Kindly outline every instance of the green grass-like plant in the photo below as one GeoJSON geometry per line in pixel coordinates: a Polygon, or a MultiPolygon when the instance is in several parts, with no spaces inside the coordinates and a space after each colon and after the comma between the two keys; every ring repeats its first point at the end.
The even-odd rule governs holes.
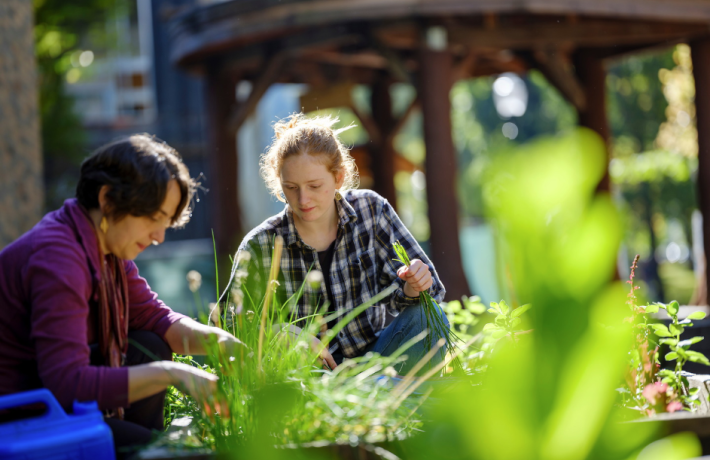
{"type": "Polygon", "coordinates": [[[207,353],[206,364],[199,363],[190,356],[175,356],[175,360],[196,366],[219,376],[217,396],[207,401],[200,401],[173,388],[168,391],[165,413],[166,424],[180,418],[191,418],[191,424],[178,435],[164,434],[152,445],[196,449],[207,449],[221,453],[254,452],[261,456],[273,446],[299,445],[314,442],[345,443],[393,441],[406,438],[422,425],[417,409],[427,400],[432,390],[425,386],[426,380],[437,374],[458,355],[451,356],[419,379],[413,371],[402,378],[396,375],[395,366],[403,360],[407,349],[426,336],[422,333],[388,357],[370,353],[358,358],[347,360],[333,370],[321,368],[320,353],[328,338],[334,337],[345,325],[367,309],[392,293],[395,287],[391,286],[338,320],[319,349],[310,344],[323,325],[337,318],[338,313],[325,317],[319,312],[307,318],[294,318],[287,306],[297,298],[280,303],[275,291],[279,262],[279,241],[275,240],[270,277],[264,299],[257,300],[250,297],[249,280],[243,274],[250,258],[237,254],[234,271],[242,273],[233,277],[233,284],[222,303],[223,311],[213,311],[209,316],[245,344],[232,357],[214,342],[204,343],[207,353]]]}
{"type": "MultiPolygon", "coordinates": [[[[444,338],[447,352],[450,354],[456,353],[457,343],[461,341],[456,334],[451,329],[444,320],[443,314],[443,310],[427,291],[420,291],[419,296],[421,307],[426,320],[427,330],[430,332],[426,339],[427,348],[431,349],[433,345],[432,341],[432,337],[439,337],[444,338]]],[[[398,242],[394,242],[393,247],[397,256],[397,260],[409,268],[411,262],[405,248],[398,242]]],[[[460,361],[456,358],[455,362],[457,367],[461,367],[460,361]]]]}

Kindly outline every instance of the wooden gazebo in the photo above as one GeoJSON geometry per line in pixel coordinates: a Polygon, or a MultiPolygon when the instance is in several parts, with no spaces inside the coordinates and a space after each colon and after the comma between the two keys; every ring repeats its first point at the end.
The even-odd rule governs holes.
{"type": "MultiPolygon", "coordinates": [[[[415,107],[423,110],[428,206],[431,229],[431,253],[452,300],[469,293],[460,258],[455,184],[457,163],[451,133],[449,91],[455,80],[510,71],[520,73],[537,67],[578,110],[580,123],[608,138],[605,98],[605,59],[657,47],[667,47],[683,41],[691,44],[696,82],[710,82],[710,0],[233,0],[217,2],[203,1],[175,21],[172,31],[172,61],[179,67],[204,76],[212,160],[212,185],[217,205],[215,228],[220,252],[232,252],[236,249],[235,230],[240,228],[236,179],[238,169],[235,133],[273,82],[305,83],[323,92],[348,82],[372,87],[371,114],[356,113],[370,136],[369,152],[375,190],[395,204],[393,179],[396,154],[391,140],[415,107]],[[418,92],[410,108],[397,118],[393,117],[388,87],[394,82],[411,82],[418,92]],[[239,102],[235,96],[235,85],[244,79],[253,83],[250,95],[239,102]]],[[[699,142],[699,201],[703,214],[710,217],[710,90],[703,84],[695,85],[699,142]]],[[[704,246],[710,249],[710,218],[704,219],[704,246]]],[[[608,176],[599,185],[600,190],[609,189],[608,176]]]]}

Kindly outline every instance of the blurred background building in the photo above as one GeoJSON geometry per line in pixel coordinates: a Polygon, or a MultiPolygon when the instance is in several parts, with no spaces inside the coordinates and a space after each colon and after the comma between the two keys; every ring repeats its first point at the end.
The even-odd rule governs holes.
{"type": "MultiPolygon", "coordinates": [[[[695,126],[710,119],[702,86],[696,98],[694,81],[708,77],[710,4],[699,0],[640,0],[479,2],[472,0],[422,1],[92,0],[73,2],[43,0],[35,2],[35,47],[39,79],[41,133],[44,168],[45,211],[55,209],[74,192],[80,160],[94,148],[118,136],[136,132],[153,133],[177,149],[204,186],[187,229],[169,233],[165,244],[147,250],[138,260],[141,271],[165,301],[183,312],[195,307],[184,276],[190,268],[200,271],[205,279],[201,293],[206,302],[215,300],[212,230],[220,257],[232,254],[245,232],[283,207],[269,196],[257,173],[259,156],[271,142],[273,122],[294,112],[330,113],[358,127],[342,133],[357,160],[364,188],[373,188],[392,202],[406,225],[432,256],[452,298],[476,293],[490,302],[506,294],[506,267],[500,263],[493,232],[486,220],[479,183],[490,159],[538,136],[555,135],[582,124],[600,134],[609,147],[609,169],[598,190],[611,191],[627,219],[627,234],[619,255],[618,276],[625,277],[634,254],[641,253],[645,295],[654,300],[706,303],[703,241],[710,233],[703,230],[701,197],[710,195],[701,155],[710,145],[695,126]]],[[[3,213],[0,227],[7,235],[3,245],[27,229],[27,218],[3,213]]],[[[22,196],[23,186],[9,180],[3,179],[3,202],[22,196]]],[[[5,115],[15,102],[0,99],[3,132],[20,133],[5,115]]],[[[21,209],[38,220],[38,204],[21,209]]],[[[33,161],[34,178],[42,174],[41,162],[33,161]]],[[[1,41],[1,49],[18,49],[8,41],[1,41]]],[[[15,34],[3,27],[2,40],[15,34]]],[[[30,54],[29,41],[19,52],[30,54]]],[[[29,201],[42,202],[37,192],[29,201]]]]}

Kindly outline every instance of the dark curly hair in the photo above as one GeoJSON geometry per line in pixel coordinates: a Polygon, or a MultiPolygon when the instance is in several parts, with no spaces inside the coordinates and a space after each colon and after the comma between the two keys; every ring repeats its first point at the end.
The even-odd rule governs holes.
{"type": "Polygon", "coordinates": [[[184,226],[189,220],[191,213],[190,206],[198,183],[190,175],[178,152],[167,144],[148,134],[137,134],[118,139],[97,149],[82,163],[80,176],[76,192],[76,196],[80,204],[89,210],[99,207],[99,191],[103,185],[111,186],[106,195],[110,203],[109,214],[118,221],[128,215],[139,216],[150,216],[158,212],[165,199],[169,181],[175,179],[179,185],[181,197],[176,213],[171,219],[171,227],[176,228],[184,226]]]}

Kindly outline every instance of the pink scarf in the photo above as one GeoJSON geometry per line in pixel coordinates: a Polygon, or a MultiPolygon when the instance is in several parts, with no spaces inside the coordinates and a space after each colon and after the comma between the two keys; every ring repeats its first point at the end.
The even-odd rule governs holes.
{"type": "MultiPolygon", "coordinates": [[[[123,265],[122,260],[111,254],[105,257],[99,246],[99,254],[102,267],[100,276],[99,289],[99,310],[98,318],[99,322],[98,335],[99,348],[104,358],[104,362],[111,367],[119,367],[124,364],[128,343],[127,337],[128,333],[128,291],[126,275],[123,265]]],[[[117,414],[119,418],[123,419],[124,408],[118,408],[117,414]]]]}

